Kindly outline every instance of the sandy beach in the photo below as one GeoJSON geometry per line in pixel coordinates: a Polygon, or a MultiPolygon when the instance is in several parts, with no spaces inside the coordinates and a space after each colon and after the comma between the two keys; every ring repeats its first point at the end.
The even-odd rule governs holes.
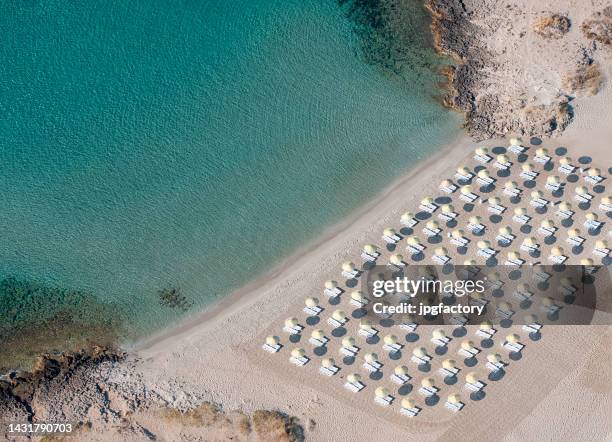
{"type": "MultiPolygon", "coordinates": [[[[612,111],[611,61],[609,48],[590,48],[589,56],[597,62],[603,79],[596,94],[581,93],[571,99],[572,119],[543,137],[542,120],[511,119],[514,104],[497,108],[490,116],[493,120],[485,141],[477,142],[466,133],[411,170],[361,208],[255,280],[208,309],[127,349],[128,355],[124,362],[109,363],[92,371],[104,399],[88,403],[88,392],[80,399],[61,399],[53,409],[41,401],[39,419],[89,420],[94,430],[81,434],[85,440],[228,440],[230,433],[237,440],[258,440],[254,433],[234,434],[230,424],[195,425],[160,414],[160,408],[187,410],[208,402],[219,405],[228,416],[235,412],[251,414],[260,409],[275,410],[298,419],[305,439],[320,441],[345,440],[608,440],[612,435],[612,383],[608,374],[612,359],[612,325],[546,326],[539,341],[527,341],[520,360],[512,361],[502,381],[488,383],[484,400],[472,401],[462,387],[444,387],[444,392],[461,391],[466,408],[453,414],[440,403],[412,419],[374,404],[372,389],[354,394],[343,388],[341,379],[354,369],[343,367],[339,375],[328,378],[319,374],[320,357],[299,368],[288,363],[289,350],[294,347],[282,333],[282,321],[301,312],[305,297],[318,296],[330,313],[335,307],[328,305],[322,292],[325,280],[341,280],[340,265],[349,260],[361,265],[360,250],[368,242],[382,247],[381,233],[387,226],[400,230],[399,218],[406,211],[416,212],[422,197],[440,195],[440,181],[454,176],[458,166],[467,164],[474,168],[473,153],[476,147],[508,146],[510,136],[520,136],[531,154],[541,146],[552,152],[563,146],[571,158],[590,157],[589,167],[599,167],[605,177],[605,193],[596,195],[597,201],[610,194],[612,111]],[[267,335],[280,335],[285,348],[273,356],[260,349],[267,335]],[[505,112],[505,119],[494,115],[505,112]]],[[[548,49],[528,30],[524,41],[534,43],[529,57],[519,58],[497,46],[510,46],[520,38],[518,30],[506,43],[488,35],[491,53],[504,52],[497,59],[503,92],[517,99],[524,92],[515,90],[513,71],[505,68],[510,63],[520,64],[531,76],[530,87],[545,87],[533,78],[540,76],[547,87],[528,105],[537,106],[546,101],[555,108],[561,101],[561,74],[554,80],[540,68],[530,68],[548,49]]],[[[578,25],[604,6],[596,0],[586,8],[564,1],[561,10],[576,22],[564,39],[576,51],[584,44],[578,25]]],[[[442,359],[456,356],[462,339],[453,339],[448,346],[448,356],[435,357],[429,375],[410,369],[416,385],[426,376],[436,378],[442,359]]],[[[515,7],[508,12],[519,28],[530,28],[532,17],[553,7],[543,0],[529,8],[531,15],[525,19],[515,7]]],[[[584,254],[568,258],[575,265],[592,250],[596,240],[607,236],[609,219],[604,219],[604,234],[586,239],[584,254]]],[[[464,109],[472,137],[480,126],[473,124],[475,116],[482,117],[483,111],[464,109]]],[[[558,59],[557,72],[569,70],[576,54],[558,59]]],[[[390,368],[398,363],[378,349],[380,361],[390,368]]],[[[427,346],[433,326],[423,326],[421,345],[427,346]]],[[[473,19],[489,30],[497,23],[480,16],[473,19]]],[[[450,249],[449,256],[458,263],[470,258],[450,249]]],[[[491,91],[498,85],[490,80],[495,76],[484,67],[489,79],[483,87],[491,91]]],[[[485,204],[480,204],[469,215],[487,216],[485,204]]],[[[338,359],[338,341],[329,344],[329,355],[338,359]]],[[[550,254],[553,244],[542,244],[542,262],[550,254]]],[[[533,216],[533,226],[551,217],[551,213],[533,216]]],[[[498,225],[488,229],[483,239],[494,240],[498,225]]],[[[518,324],[500,334],[515,332],[525,337],[518,324]]],[[[543,189],[547,173],[537,178],[537,189],[543,189]]],[[[358,321],[351,320],[351,335],[356,336],[358,321]]],[[[562,50],[561,40],[554,40],[555,50],[562,50]]],[[[519,232],[515,248],[526,235],[519,232]]],[[[552,67],[556,62],[548,56],[545,61],[552,67]]],[[[609,315],[602,314],[603,322],[610,321],[609,315]]],[[[468,337],[477,329],[469,326],[468,337]]],[[[494,347],[505,359],[508,354],[494,347]]],[[[453,200],[456,210],[463,211],[453,200]]]]}

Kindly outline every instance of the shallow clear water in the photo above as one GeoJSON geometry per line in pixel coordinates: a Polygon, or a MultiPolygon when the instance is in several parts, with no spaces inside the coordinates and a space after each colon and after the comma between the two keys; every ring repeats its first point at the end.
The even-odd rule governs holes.
{"type": "MultiPolygon", "coordinates": [[[[359,38],[344,9],[331,0],[254,0],[157,2],[141,1],[74,4],[59,1],[6,3],[0,22],[0,114],[0,191],[0,278],[12,276],[23,282],[83,292],[110,306],[124,323],[124,333],[133,336],[160,327],[183,314],[183,306],[192,311],[242,285],[362,203],[421,158],[427,157],[458,131],[458,118],[441,109],[432,99],[435,77],[425,84],[408,70],[399,77],[374,64],[365,63],[359,38]],[[159,290],[176,287],[181,294],[173,307],[160,305],[159,290]]],[[[72,295],[68,292],[57,299],[47,289],[28,295],[26,288],[17,306],[0,306],[0,314],[15,321],[54,312],[72,295]]]]}

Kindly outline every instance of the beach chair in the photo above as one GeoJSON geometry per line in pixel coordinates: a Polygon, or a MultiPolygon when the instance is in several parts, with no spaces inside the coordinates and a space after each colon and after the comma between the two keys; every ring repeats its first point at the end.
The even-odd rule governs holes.
{"type": "Polygon", "coordinates": [[[547,305],[545,304],[542,305],[541,308],[547,315],[553,315],[560,311],[561,307],[553,303],[547,305]]]}
{"type": "Polygon", "coordinates": [[[475,194],[471,192],[467,193],[461,193],[460,198],[463,201],[469,203],[473,203],[477,198],[478,200],[478,195],[475,194]]]}
{"type": "Polygon", "coordinates": [[[438,208],[439,206],[436,204],[432,202],[432,203],[425,204],[421,203],[419,207],[420,210],[431,214],[435,212],[438,208]]]}
{"type": "Polygon", "coordinates": [[[455,179],[458,181],[469,182],[474,176],[475,175],[470,172],[466,171],[462,171],[460,172],[458,171],[455,175],[455,179]]]}
{"type": "Polygon", "coordinates": [[[479,184],[482,186],[489,186],[494,184],[496,180],[494,178],[485,176],[477,176],[476,180],[478,184],[479,184]]]}
{"type": "Polygon", "coordinates": [[[531,254],[537,253],[539,251],[540,245],[538,244],[530,244],[523,242],[520,247],[520,250],[528,253],[531,254]]]}
{"type": "Polygon", "coordinates": [[[383,406],[388,406],[392,403],[394,399],[393,397],[394,396],[389,395],[382,397],[380,396],[376,396],[375,398],[375,402],[383,406]]]}
{"type": "Polygon", "coordinates": [[[455,245],[459,247],[464,247],[468,245],[469,243],[469,239],[464,237],[455,237],[451,236],[450,242],[455,245]]]}
{"type": "Polygon", "coordinates": [[[483,328],[481,327],[475,332],[476,336],[477,336],[484,339],[492,339],[495,334],[498,331],[492,327],[488,328],[483,328]]]}
{"type": "Polygon", "coordinates": [[[441,376],[446,377],[455,377],[461,370],[460,368],[452,366],[446,367],[442,366],[438,371],[441,376]]]}
{"type": "MultiPolygon", "coordinates": [[[[602,201],[599,206],[599,209],[605,212],[611,212],[612,210],[612,202],[608,202],[607,198],[606,200],[602,199],[602,201]]],[[[606,198],[608,197],[603,197],[606,198]]]]}
{"type": "Polygon", "coordinates": [[[469,303],[469,305],[473,306],[484,307],[490,302],[484,298],[470,298],[469,303]]]}
{"type": "Polygon", "coordinates": [[[522,192],[522,190],[518,188],[509,188],[505,187],[503,191],[504,194],[512,198],[514,198],[520,196],[522,192]]]}
{"type": "Polygon", "coordinates": [[[602,176],[598,175],[588,175],[584,177],[584,178],[587,183],[591,185],[596,185],[600,183],[604,179],[602,176]]]}
{"type": "Polygon", "coordinates": [[[604,242],[599,243],[601,242],[598,241],[595,246],[592,253],[597,256],[603,258],[607,257],[610,253],[610,250],[604,242]]]}
{"type": "Polygon", "coordinates": [[[293,326],[285,325],[283,329],[286,332],[290,334],[300,334],[304,327],[298,324],[293,326]]]}
{"type": "Polygon", "coordinates": [[[549,273],[543,270],[536,270],[533,275],[533,279],[538,282],[545,283],[550,279],[552,275],[549,273]]]}
{"type": "Polygon", "coordinates": [[[356,270],[349,270],[351,271],[343,270],[341,275],[348,279],[354,279],[360,276],[360,271],[356,270]]]}
{"type": "Polygon", "coordinates": [[[448,263],[449,262],[451,258],[449,256],[445,255],[433,255],[432,258],[433,261],[440,265],[444,265],[448,263]]]}
{"type": "Polygon", "coordinates": [[[363,368],[373,373],[378,372],[383,366],[383,364],[377,361],[373,361],[369,362],[365,361],[363,365],[363,368]]]}
{"type": "Polygon", "coordinates": [[[351,298],[350,303],[352,305],[356,307],[361,308],[365,307],[369,302],[369,299],[364,297],[360,299],[351,298]]]}
{"type": "Polygon", "coordinates": [[[529,223],[531,221],[531,217],[527,215],[514,215],[512,219],[515,222],[521,225],[525,225],[529,223]]]}
{"type": "Polygon", "coordinates": [[[516,299],[521,302],[531,299],[534,294],[534,293],[526,289],[516,288],[518,289],[514,291],[512,296],[516,299]]]}
{"type": "Polygon", "coordinates": [[[337,287],[332,287],[334,288],[325,288],[324,290],[324,294],[330,298],[334,298],[338,296],[343,293],[343,290],[341,288],[337,287]]]}
{"type": "Polygon", "coordinates": [[[457,189],[457,186],[455,185],[451,182],[447,180],[446,180],[441,183],[441,184],[439,188],[442,192],[450,194],[454,193],[457,189]]]}
{"type": "Polygon", "coordinates": [[[463,326],[468,322],[468,318],[464,316],[460,315],[454,315],[449,318],[449,323],[452,325],[459,326],[463,326]]]}
{"type": "Polygon", "coordinates": [[[571,165],[572,164],[561,164],[558,168],[557,170],[561,173],[568,175],[573,174],[576,169],[576,167],[571,165]]]}
{"type": "Polygon", "coordinates": [[[555,215],[563,220],[567,219],[571,219],[575,213],[574,211],[570,210],[562,210],[560,209],[555,212],[555,215]]]}
{"type": "Polygon", "coordinates": [[[469,348],[469,349],[461,347],[458,351],[458,354],[467,358],[471,358],[477,356],[480,352],[481,350],[475,347],[469,348]]]}
{"type": "MultiPolygon", "coordinates": [[[[486,287],[491,289],[492,290],[497,290],[502,288],[504,284],[504,281],[497,279],[494,280],[490,278],[485,281],[485,285],[486,287]]],[[[483,299],[483,301],[487,301],[485,300],[483,299]]]]}
{"type": "Polygon", "coordinates": [[[495,372],[503,369],[503,368],[507,365],[502,362],[492,362],[490,361],[486,363],[485,367],[491,371],[491,372],[495,372]]]}
{"type": "Polygon", "coordinates": [[[337,328],[341,327],[347,323],[348,322],[348,318],[340,319],[340,320],[333,317],[329,317],[331,318],[328,318],[327,322],[335,328],[337,328]]]}
{"type": "Polygon", "coordinates": [[[417,328],[419,326],[415,323],[410,321],[406,321],[399,324],[398,327],[410,333],[414,332],[417,328]]]}
{"type": "MultiPolygon", "coordinates": [[[[425,227],[422,231],[429,237],[433,237],[438,236],[441,231],[441,229],[436,227],[434,228],[429,227],[425,227]]],[[[444,214],[442,214],[442,213],[438,215],[439,217],[444,214]]]]}
{"type": "Polygon", "coordinates": [[[451,340],[451,338],[445,336],[443,337],[435,337],[431,338],[431,342],[438,347],[444,347],[448,345],[448,344],[451,340]]]}
{"type": "Polygon", "coordinates": [[[413,217],[412,217],[410,218],[404,218],[400,219],[400,225],[401,223],[404,227],[411,228],[418,224],[419,220],[413,217]]]}
{"type": "Polygon", "coordinates": [[[399,235],[395,234],[389,234],[391,235],[384,234],[382,237],[382,238],[386,243],[391,244],[397,244],[401,239],[401,237],[399,235]]]}
{"type": "Polygon", "coordinates": [[[545,165],[550,161],[551,161],[551,157],[545,154],[538,154],[532,159],[536,162],[540,164],[545,165]]]}
{"type": "Polygon", "coordinates": [[[593,198],[593,196],[587,193],[585,194],[575,194],[574,198],[580,203],[584,203],[588,204],[593,198]]]}
{"type": "Polygon", "coordinates": [[[519,144],[512,144],[506,149],[510,152],[518,155],[519,154],[524,153],[527,149],[526,147],[519,144]]]}
{"type": "Polygon", "coordinates": [[[428,397],[433,396],[439,392],[440,391],[438,387],[433,386],[427,387],[429,386],[423,386],[419,388],[418,392],[422,395],[428,397]]]}
{"type": "Polygon", "coordinates": [[[555,264],[558,265],[562,265],[568,258],[567,256],[563,255],[551,255],[547,258],[555,264]]]}
{"type": "Polygon", "coordinates": [[[514,352],[519,353],[524,349],[525,345],[518,342],[503,341],[505,342],[502,345],[505,349],[511,352],[514,352]]]}
{"type": "Polygon", "coordinates": [[[282,347],[282,345],[278,343],[274,344],[268,343],[267,342],[262,345],[262,348],[266,351],[270,353],[277,353],[282,347]]]}
{"type": "Polygon", "coordinates": [[[390,377],[391,381],[398,385],[404,385],[411,380],[411,376],[410,376],[406,374],[399,374],[393,373],[390,377]]]}
{"type": "Polygon", "coordinates": [[[383,347],[384,350],[389,352],[390,353],[395,353],[399,351],[403,348],[403,347],[404,346],[398,343],[393,343],[389,344],[384,344],[383,347]]]}
{"type": "Polygon", "coordinates": [[[571,236],[566,239],[566,240],[570,245],[574,246],[579,247],[585,242],[585,238],[584,238],[580,236],[571,236]]]}
{"type": "Polygon", "coordinates": [[[506,207],[502,205],[498,204],[490,204],[487,209],[489,212],[498,215],[502,215],[506,209],[506,207]]]}
{"type": "Polygon", "coordinates": [[[549,201],[543,198],[536,198],[530,200],[530,205],[536,208],[542,208],[549,204],[549,201]]]}
{"type": "Polygon", "coordinates": [[[518,266],[518,267],[522,266],[525,262],[523,259],[519,258],[515,259],[508,259],[505,263],[505,265],[509,265],[518,266]]]}
{"type": "Polygon", "coordinates": [[[411,255],[417,255],[421,253],[425,250],[426,247],[419,243],[420,244],[411,244],[407,245],[406,250],[408,250],[411,255]]]}
{"type": "Polygon", "coordinates": [[[310,360],[307,356],[302,355],[300,356],[292,355],[289,359],[291,363],[297,366],[303,366],[307,364],[310,360]]]}
{"type": "Polygon", "coordinates": [[[479,381],[475,381],[477,382],[469,383],[471,382],[466,382],[464,387],[469,390],[473,392],[478,392],[482,390],[485,386],[484,382],[479,381]]]}
{"type": "Polygon", "coordinates": [[[495,256],[497,253],[498,252],[491,248],[483,248],[478,250],[477,255],[486,258],[484,259],[488,259],[495,256]]]}
{"type": "Polygon", "coordinates": [[[573,285],[569,279],[563,278],[560,281],[559,289],[561,293],[565,296],[574,296],[577,291],[577,287],[573,285]]]}
{"type": "Polygon", "coordinates": [[[365,386],[362,382],[358,381],[354,381],[356,382],[345,382],[344,387],[351,391],[356,393],[362,390],[365,386]]]}
{"type": "Polygon", "coordinates": [[[400,409],[400,413],[406,416],[411,417],[416,417],[420,412],[421,410],[422,409],[416,406],[411,408],[407,408],[401,407],[400,409]]]}
{"type": "Polygon", "coordinates": [[[494,162],[493,166],[498,169],[502,171],[506,171],[507,170],[511,167],[512,163],[508,161],[504,162],[498,160],[494,162]]]}
{"type": "MultiPolygon", "coordinates": [[[[448,222],[453,220],[459,215],[455,212],[442,212],[438,214],[438,218],[445,222],[448,222]]],[[[440,233],[441,229],[437,229],[438,231],[436,235],[440,233]]],[[[430,236],[436,236],[434,235],[427,235],[430,236]]]]}
{"type": "Polygon", "coordinates": [[[535,171],[522,171],[520,175],[520,177],[524,179],[524,180],[535,181],[539,175],[539,173],[535,171]]]}
{"type": "Polygon", "coordinates": [[[473,157],[473,159],[482,164],[486,164],[490,162],[492,159],[492,157],[487,154],[475,154],[473,157]]]}
{"type": "Polygon", "coordinates": [[[364,252],[361,253],[361,259],[362,257],[363,261],[371,262],[375,262],[377,258],[377,257],[364,252]]]}
{"type": "Polygon", "coordinates": [[[511,318],[515,313],[515,311],[506,308],[498,307],[495,311],[496,316],[502,319],[503,320],[507,320],[511,318]]]}
{"type": "Polygon", "coordinates": [[[307,315],[312,316],[318,316],[323,310],[324,309],[318,306],[305,306],[303,310],[307,315]]]}
{"type": "Polygon", "coordinates": [[[429,363],[431,361],[432,357],[428,355],[420,356],[412,355],[411,360],[413,362],[418,365],[425,365],[429,363]]]}
{"type": "Polygon", "coordinates": [[[545,236],[553,236],[557,230],[557,228],[553,226],[542,226],[538,228],[538,233],[545,236]]]}
{"type": "Polygon", "coordinates": [[[485,229],[485,225],[484,225],[481,223],[477,223],[469,222],[467,226],[467,229],[471,231],[473,233],[477,234],[481,232],[485,229]]]}
{"type": "Polygon", "coordinates": [[[328,338],[324,336],[320,338],[312,337],[312,335],[309,339],[309,343],[316,347],[323,347],[329,342],[329,338],[328,338]]]}
{"type": "Polygon", "coordinates": [[[354,346],[342,346],[339,350],[340,353],[346,356],[350,357],[354,357],[358,354],[359,348],[353,345],[354,346]]]}
{"type": "Polygon", "coordinates": [[[603,224],[602,222],[595,220],[591,219],[587,219],[584,224],[584,227],[588,229],[589,230],[595,231],[600,229],[603,224]]]}
{"type": "Polygon", "coordinates": [[[378,330],[375,330],[377,329],[370,327],[366,327],[368,328],[361,327],[358,332],[360,336],[361,335],[369,339],[374,337],[378,334],[378,330]]]}
{"type": "Polygon", "coordinates": [[[336,366],[328,367],[321,366],[319,369],[320,373],[330,377],[336,374],[340,370],[339,367],[336,366]]]}
{"type": "Polygon", "coordinates": [[[541,324],[535,323],[532,323],[528,324],[523,324],[522,329],[528,333],[539,333],[543,326],[541,324]]]}
{"type": "Polygon", "coordinates": [[[500,234],[496,236],[496,241],[502,244],[507,245],[511,244],[516,237],[514,234],[508,233],[506,234],[500,234]]]}

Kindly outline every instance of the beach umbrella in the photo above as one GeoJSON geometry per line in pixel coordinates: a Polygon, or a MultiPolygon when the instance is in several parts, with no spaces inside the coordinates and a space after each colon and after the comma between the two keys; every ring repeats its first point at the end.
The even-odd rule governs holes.
{"type": "Polygon", "coordinates": [[[463,265],[468,266],[472,266],[476,265],[476,261],[472,259],[469,259],[464,261],[463,265]]]}
{"type": "Polygon", "coordinates": [[[514,209],[514,214],[517,216],[522,216],[526,215],[527,211],[526,208],[520,207],[514,209]]]}
{"type": "Polygon", "coordinates": [[[434,252],[436,256],[446,256],[447,254],[447,249],[443,247],[438,247],[440,248],[436,248],[434,252]]]}
{"type": "Polygon", "coordinates": [[[351,337],[346,337],[342,339],[342,346],[345,347],[353,347],[355,344],[355,339],[351,337]]]}
{"type": "Polygon", "coordinates": [[[462,175],[466,176],[470,174],[470,170],[466,167],[465,166],[461,166],[457,168],[457,173],[462,175]]]}
{"type": "Polygon", "coordinates": [[[534,171],[535,168],[533,164],[529,163],[526,163],[521,166],[523,171],[526,172],[530,172],[534,171]]]}
{"type": "Polygon", "coordinates": [[[407,409],[411,409],[415,408],[416,403],[415,402],[413,399],[409,398],[402,398],[401,403],[401,407],[407,409]]]}
{"type": "Polygon", "coordinates": [[[433,378],[424,378],[423,380],[422,378],[421,384],[423,387],[430,388],[434,386],[435,384],[435,382],[433,378]]]}
{"type": "Polygon", "coordinates": [[[291,356],[296,359],[301,358],[305,356],[305,350],[302,348],[293,348],[291,352],[291,356]]]}
{"type": "Polygon", "coordinates": [[[432,336],[436,339],[444,339],[446,336],[446,334],[444,330],[442,329],[436,329],[432,332],[432,336]]]}
{"type": "Polygon", "coordinates": [[[510,162],[508,156],[504,154],[499,154],[496,159],[498,163],[504,164],[510,162]]]}
{"type": "Polygon", "coordinates": [[[562,247],[553,247],[551,250],[551,255],[556,256],[562,256],[564,255],[564,251],[562,247]]]}
{"type": "Polygon", "coordinates": [[[466,375],[466,382],[472,384],[473,384],[479,381],[480,376],[479,375],[477,372],[471,372],[466,375]]]}
{"type": "Polygon", "coordinates": [[[542,305],[546,306],[550,306],[554,305],[554,300],[550,297],[543,297],[541,300],[542,305]]]}
{"type": "Polygon", "coordinates": [[[324,330],[320,329],[316,329],[311,332],[311,337],[313,337],[315,339],[320,340],[325,337],[325,333],[324,330]]]}
{"type": "Polygon", "coordinates": [[[539,156],[548,156],[548,150],[545,148],[540,148],[536,150],[536,155],[539,156]]]}
{"type": "Polygon", "coordinates": [[[345,312],[341,310],[335,310],[332,315],[333,319],[334,319],[341,322],[345,320],[347,316],[345,312]]]}
{"type": "Polygon", "coordinates": [[[513,343],[518,343],[520,339],[519,335],[513,333],[506,336],[506,341],[513,343]]]}
{"type": "Polygon", "coordinates": [[[484,297],[483,293],[477,292],[473,292],[472,294],[471,292],[469,296],[473,299],[477,300],[481,300],[485,298],[484,297]]]}
{"type": "Polygon", "coordinates": [[[510,144],[514,146],[520,146],[521,144],[521,140],[518,138],[511,138],[510,140],[510,144]]]}
{"type": "Polygon", "coordinates": [[[492,246],[491,245],[490,241],[485,240],[481,240],[477,242],[477,247],[480,249],[488,249],[492,246]]]}
{"type": "Polygon", "coordinates": [[[400,254],[394,254],[390,256],[390,261],[392,264],[401,265],[403,262],[403,256],[400,254]]]}
{"type": "Polygon", "coordinates": [[[294,317],[290,317],[285,320],[285,326],[289,327],[290,328],[295,327],[297,324],[298,326],[298,319],[294,317]]]}
{"type": "Polygon", "coordinates": [[[573,285],[571,278],[565,277],[561,278],[560,278],[559,282],[562,287],[572,287],[573,285]]]}
{"type": "Polygon", "coordinates": [[[501,204],[501,199],[497,197],[491,197],[490,199],[489,197],[488,203],[491,205],[497,205],[501,204]]]}
{"type": "Polygon", "coordinates": [[[490,178],[490,173],[485,169],[481,169],[477,174],[478,177],[485,179],[490,178]]]}
{"type": "Polygon", "coordinates": [[[475,347],[475,345],[473,341],[469,340],[465,340],[461,342],[461,348],[465,350],[469,350],[475,347]]]}
{"type": "Polygon", "coordinates": [[[400,220],[406,222],[408,222],[414,219],[415,216],[414,213],[410,212],[406,212],[402,214],[400,220]]]}
{"type": "Polygon", "coordinates": [[[541,223],[541,227],[548,229],[551,229],[555,227],[554,223],[552,220],[548,219],[547,220],[543,220],[541,223]]]}
{"type": "Polygon", "coordinates": [[[431,229],[435,229],[439,228],[440,224],[436,221],[435,220],[431,220],[426,223],[426,226],[431,229]]]}
{"type": "Polygon", "coordinates": [[[399,376],[406,376],[408,373],[408,369],[406,366],[402,365],[399,365],[394,368],[394,373],[399,376]]]}
{"type": "Polygon", "coordinates": [[[452,186],[453,184],[450,180],[446,179],[442,181],[440,185],[441,188],[448,188],[452,186]]]}
{"type": "Polygon", "coordinates": [[[472,224],[480,224],[482,222],[482,218],[479,216],[473,216],[469,218],[469,223],[472,224]]]}
{"type": "Polygon", "coordinates": [[[601,174],[601,170],[597,168],[590,168],[587,173],[588,173],[589,176],[594,177],[598,176],[601,174]]]}
{"type": "Polygon", "coordinates": [[[573,237],[579,237],[580,235],[580,230],[575,228],[571,229],[569,229],[567,233],[569,237],[575,238],[573,237]]]}
{"type": "Polygon", "coordinates": [[[517,286],[517,291],[524,293],[525,292],[529,291],[529,286],[525,283],[519,283],[517,286]]]}
{"type": "Polygon", "coordinates": [[[571,165],[572,160],[571,157],[566,156],[559,159],[559,163],[562,165],[571,165]]]}
{"type": "Polygon", "coordinates": [[[486,155],[488,153],[488,149],[485,147],[479,147],[475,149],[475,153],[478,155],[486,155]]]}
{"type": "Polygon", "coordinates": [[[269,335],[271,336],[267,336],[265,341],[266,343],[267,344],[271,346],[275,346],[279,344],[280,340],[281,339],[277,336],[269,335]]]}
{"type": "MultiPolygon", "coordinates": [[[[454,211],[454,209],[453,205],[449,204],[444,204],[441,208],[443,213],[453,213],[454,211]]],[[[429,221],[438,225],[439,227],[439,224],[435,221],[429,221]]],[[[428,225],[429,227],[429,222],[428,225]]]]}
{"type": "Polygon", "coordinates": [[[560,179],[559,176],[554,175],[552,176],[547,177],[547,183],[549,184],[556,185],[560,183],[560,179]]]}
{"type": "Polygon", "coordinates": [[[413,350],[413,355],[414,355],[420,358],[426,356],[427,354],[427,350],[423,347],[418,347],[413,350]]]}
{"type": "Polygon", "coordinates": [[[509,260],[516,260],[520,259],[520,253],[513,251],[511,252],[509,252],[507,256],[508,256],[509,260]]]}
{"type": "Polygon", "coordinates": [[[608,248],[608,244],[606,240],[597,240],[595,243],[595,248],[598,249],[606,249],[608,248]]]}
{"type": "Polygon", "coordinates": [[[461,187],[460,192],[463,194],[467,194],[465,195],[472,193],[473,189],[474,188],[470,185],[465,185],[461,187]]]}
{"type": "Polygon", "coordinates": [[[445,359],[442,363],[443,368],[448,369],[450,370],[455,368],[456,366],[456,361],[451,359],[445,359]]]}
{"type": "Polygon", "coordinates": [[[451,233],[452,237],[458,239],[464,238],[465,234],[464,230],[458,229],[457,230],[453,230],[451,233]]]}
{"type": "Polygon", "coordinates": [[[497,272],[494,272],[487,274],[487,279],[492,282],[498,282],[500,279],[500,274],[497,272]]]}
{"type": "Polygon", "coordinates": [[[572,209],[572,207],[570,203],[566,202],[561,202],[558,207],[559,207],[559,210],[564,211],[571,211],[572,209]]]}
{"type": "Polygon", "coordinates": [[[580,260],[580,265],[584,266],[588,266],[589,267],[594,265],[594,261],[590,258],[584,258],[580,260]]]}
{"type": "Polygon", "coordinates": [[[513,189],[517,188],[518,185],[517,184],[515,181],[509,181],[505,183],[504,186],[507,189],[513,189]]]}
{"type": "Polygon", "coordinates": [[[523,242],[526,246],[532,247],[536,245],[537,244],[536,239],[535,237],[526,237],[523,242]]]}
{"type": "Polygon", "coordinates": [[[398,340],[397,336],[393,335],[386,335],[383,339],[384,343],[387,345],[393,345],[397,344],[398,340]]]}
{"type": "Polygon", "coordinates": [[[362,292],[360,291],[355,291],[351,293],[351,299],[360,302],[364,301],[365,298],[362,292]]]}
{"type": "Polygon", "coordinates": [[[321,362],[322,366],[328,368],[334,367],[335,365],[335,360],[332,358],[323,358],[321,362]]]}
{"type": "Polygon", "coordinates": [[[434,199],[430,197],[426,197],[422,199],[421,202],[422,205],[429,205],[433,203],[434,199]]]}
{"type": "Polygon", "coordinates": [[[386,228],[385,230],[384,228],[383,234],[386,236],[392,237],[393,236],[397,233],[396,232],[394,229],[390,228],[386,228]]]}
{"type": "Polygon", "coordinates": [[[371,320],[367,319],[361,319],[360,322],[359,327],[362,329],[371,329],[373,325],[373,323],[371,320]]]}
{"type": "Polygon", "coordinates": [[[582,186],[577,186],[575,189],[575,193],[580,195],[584,195],[588,193],[588,189],[586,187],[582,186]]]}
{"type": "Polygon", "coordinates": [[[498,308],[503,311],[511,311],[512,309],[512,308],[511,304],[507,302],[502,301],[497,303],[498,308]]]}
{"type": "Polygon", "coordinates": [[[337,287],[338,285],[338,283],[336,281],[332,280],[327,280],[324,285],[326,289],[333,289],[337,287]]]}
{"type": "Polygon", "coordinates": [[[544,194],[543,193],[542,191],[537,190],[532,192],[531,193],[531,197],[534,201],[535,200],[542,198],[544,194]]]}
{"type": "Polygon", "coordinates": [[[536,315],[530,314],[524,317],[525,322],[527,325],[532,324],[538,323],[538,318],[536,315]]]}
{"type": "Polygon", "coordinates": [[[375,395],[378,397],[383,398],[388,396],[389,395],[389,391],[387,388],[383,387],[379,387],[375,389],[375,395]]]}
{"type": "Polygon", "coordinates": [[[598,219],[598,215],[596,213],[590,212],[585,215],[586,219],[592,221],[597,221],[598,219]]]}
{"type": "Polygon", "coordinates": [[[603,198],[602,196],[601,203],[604,205],[612,205],[612,197],[608,196],[604,196],[603,198]]]}
{"type": "Polygon", "coordinates": [[[480,328],[482,330],[490,330],[492,327],[492,323],[489,321],[483,321],[482,323],[481,321],[480,328]]]}
{"type": "Polygon", "coordinates": [[[308,297],[310,298],[306,298],[305,303],[306,306],[309,307],[317,307],[319,304],[319,299],[315,297],[308,297]]]}
{"type": "Polygon", "coordinates": [[[372,254],[377,253],[378,249],[375,245],[370,244],[366,244],[364,247],[364,251],[369,254],[372,254]]]}
{"type": "Polygon", "coordinates": [[[420,244],[418,237],[414,236],[408,236],[406,239],[406,241],[409,245],[416,246],[420,244]]]}
{"type": "Polygon", "coordinates": [[[490,353],[492,354],[488,354],[487,357],[488,362],[490,362],[494,364],[501,362],[501,357],[499,354],[495,353],[490,353]]]}
{"type": "Polygon", "coordinates": [[[354,384],[361,381],[361,375],[360,375],[356,373],[352,373],[347,376],[347,381],[350,383],[354,384]]]}
{"type": "Polygon", "coordinates": [[[455,404],[457,404],[461,402],[461,398],[459,394],[455,393],[454,394],[450,394],[447,398],[447,402],[455,404]]]}
{"type": "Polygon", "coordinates": [[[353,272],[356,268],[354,263],[350,261],[347,261],[342,264],[342,270],[346,272],[353,272]]]}
{"type": "Polygon", "coordinates": [[[364,356],[365,361],[369,363],[373,363],[378,361],[378,356],[376,353],[370,352],[371,353],[366,353],[364,356]]]}

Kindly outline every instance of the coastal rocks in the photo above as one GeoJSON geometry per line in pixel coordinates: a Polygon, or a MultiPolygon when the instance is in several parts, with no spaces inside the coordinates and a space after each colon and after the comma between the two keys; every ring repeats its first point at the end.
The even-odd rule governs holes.
{"type": "Polygon", "coordinates": [[[603,11],[595,13],[593,17],[584,21],[581,26],[581,30],[588,39],[601,43],[609,48],[612,47],[612,6],[607,6],[603,11]]]}
{"type": "Polygon", "coordinates": [[[571,23],[568,17],[554,13],[553,15],[542,17],[535,21],[533,25],[533,29],[535,33],[544,38],[557,39],[561,38],[570,30],[571,23]]]}
{"type": "Polygon", "coordinates": [[[597,63],[587,64],[581,65],[571,72],[566,73],[563,79],[562,86],[567,93],[573,95],[578,95],[582,94],[593,95],[597,94],[603,83],[603,75],[597,63]]]}

